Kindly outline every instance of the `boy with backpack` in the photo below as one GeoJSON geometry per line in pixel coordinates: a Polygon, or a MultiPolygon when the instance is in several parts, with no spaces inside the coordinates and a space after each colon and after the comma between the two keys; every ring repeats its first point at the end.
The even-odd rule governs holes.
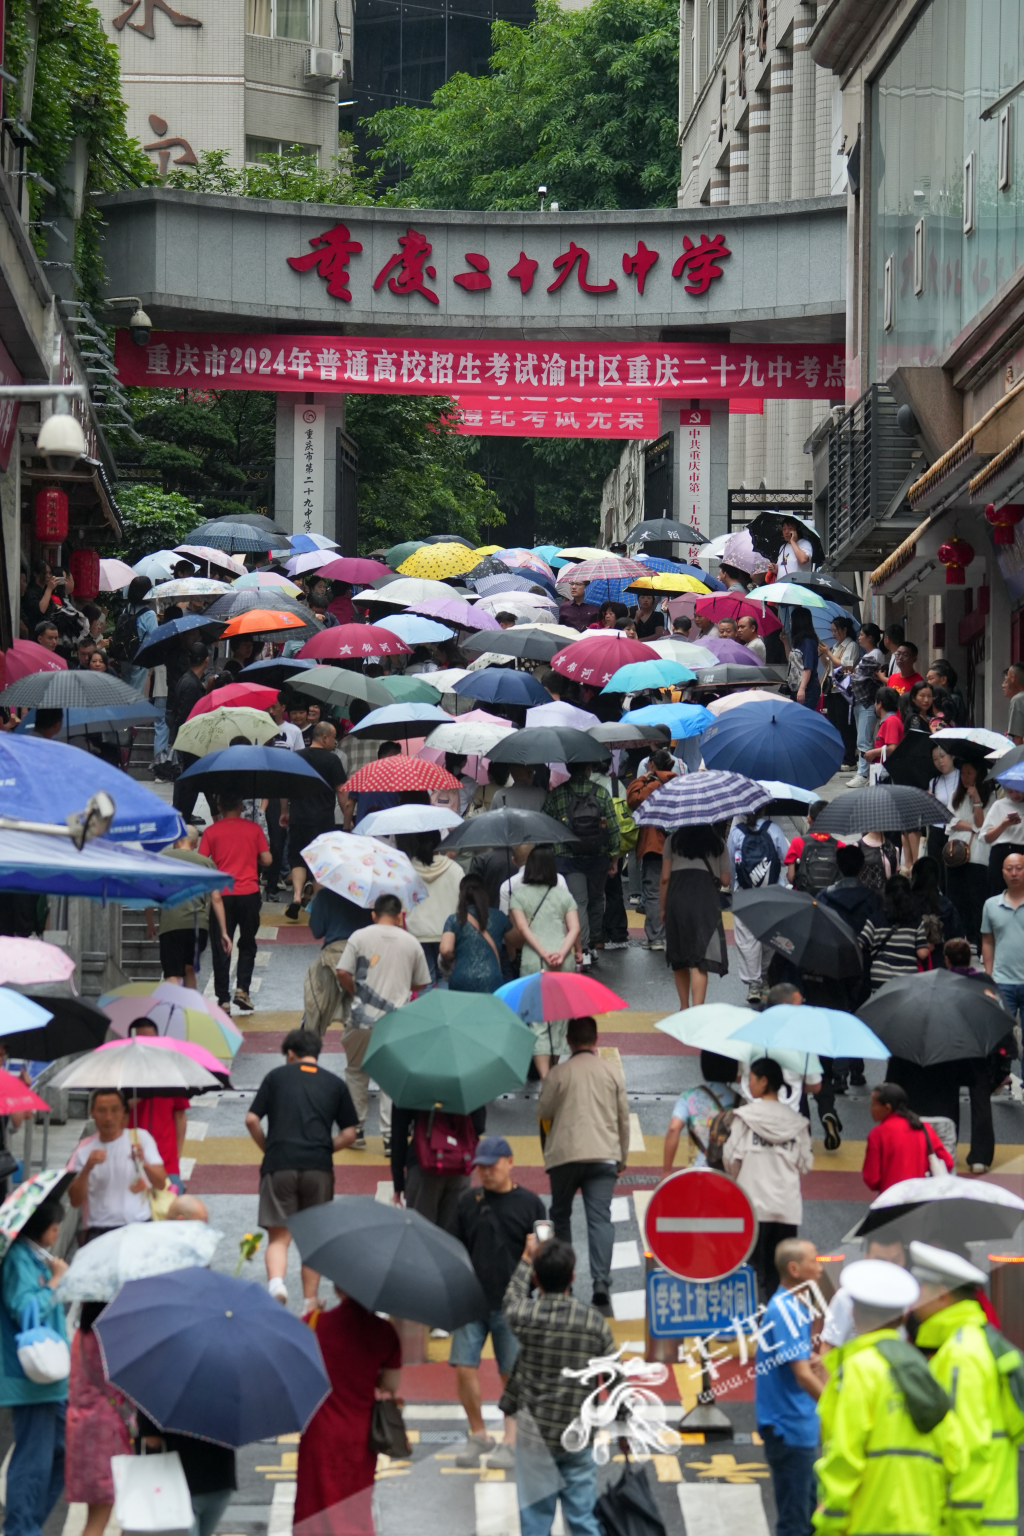
{"type": "Polygon", "coordinates": [[[789,880],[797,890],[817,895],[835,882],[839,877],[836,854],[843,841],[831,834],[814,832],[814,823],[818,815],[828,804],[824,801],[817,801],[809,807],[807,832],[802,836],[796,835],[790,843],[783,862],[789,873],[789,880]]]}
{"type": "Polygon", "coordinates": [[[565,824],[575,839],[555,846],[558,873],[564,875],[579,910],[584,969],[593,963],[592,945],[600,939],[603,929],[606,884],[609,876],[616,873],[621,844],[618,821],[612,799],[605,787],[591,782],[590,764],[575,764],[570,767],[570,778],[547,795],[542,812],[565,824]]]}
{"type": "MultiPolygon", "coordinates": [[[[732,864],[732,888],[746,890],[786,883],[782,867],[787,853],[786,840],[778,827],[770,820],[755,813],[735,821],[727,839],[727,848],[732,864]]],[[[762,983],[770,952],[734,914],[734,935],[740,980],[747,985],[747,1003],[754,1005],[759,1004],[762,998],[762,983]]]]}

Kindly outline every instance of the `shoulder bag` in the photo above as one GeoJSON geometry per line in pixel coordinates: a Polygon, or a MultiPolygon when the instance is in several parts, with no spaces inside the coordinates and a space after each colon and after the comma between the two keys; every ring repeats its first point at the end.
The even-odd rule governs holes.
{"type": "Polygon", "coordinates": [[[399,1402],[388,1397],[374,1400],[371,1416],[368,1449],[378,1454],[386,1454],[392,1459],[405,1459],[411,1457],[411,1450],[399,1402]]]}
{"type": "Polygon", "coordinates": [[[18,1362],[26,1377],[34,1383],[41,1385],[54,1384],[69,1378],[71,1365],[69,1345],[53,1328],[41,1323],[38,1298],[32,1295],[22,1311],[21,1331],[16,1334],[15,1341],[18,1362]]]}

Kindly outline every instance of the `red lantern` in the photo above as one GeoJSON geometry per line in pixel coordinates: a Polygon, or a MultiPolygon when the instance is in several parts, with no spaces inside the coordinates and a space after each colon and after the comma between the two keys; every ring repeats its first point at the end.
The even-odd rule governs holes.
{"type": "Polygon", "coordinates": [[[993,541],[995,545],[1013,545],[1015,537],[1014,529],[1024,516],[1024,505],[1016,504],[1007,504],[997,509],[994,503],[990,503],[985,510],[984,516],[994,530],[993,541]]]}
{"type": "Polygon", "coordinates": [[[946,585],[965,585],[965,568],[973,561],[975,554],[973,547],[965,540],[955,538],[938,548],[937,555],[938,562],[946,567],[946,585]]]}
{"type": "Polygon", "coordinates": [[[100,565],[100,557],[96,551],[86,548],[78,548],[71,553],[68,562],[70,573],[74,582],[74,598],[81,601],[93,601],[99,593],[100,565]]]}
{"type": "Polygon", "coordinates": [[[48,487],[39,491],[35,501],[35,533],[37,541],[47,544],[60,544],[66,539],[68,531],[68,498],[66,493],[58,487],[48,487]]]}

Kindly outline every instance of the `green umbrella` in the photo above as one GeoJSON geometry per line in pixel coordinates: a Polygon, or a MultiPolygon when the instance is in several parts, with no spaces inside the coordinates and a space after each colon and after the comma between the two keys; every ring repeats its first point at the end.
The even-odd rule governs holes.
{"type": "Polygon", "coordinates": [[[418,676],[395,676],[381,677],[378,682],[392,695],[394,702],[409,703],[439,704],[442,696],[440,692],[418,676]]]}
{"type": "Polygon", "coordinates": [[[502,1093],[523,1087],[535,1046],[534,1034],[503,1001],[492,994],[432,991],[375,1022],[363,1066],[399,1106],[408,1109],[440,1108],[451,1113],[470,1113],[502,1093]]]}
{"type": "Polygon", "coordinates": [[[424,546],[424,541],[413,540],[399,543],[387,550],[383,557],[386,564],[394,571],[416,550],[424,546]]]}
{"type": "Polygon", "coordinates": [[[375,707],[382,707],[396,702],[391,694],[385,689],[381,680],[370,678],[361,673],[334,666],[319,666],[294,675],[288,682],[288,691],[309,696],[330,705],[350,699],[359,699],[375,707]]]}

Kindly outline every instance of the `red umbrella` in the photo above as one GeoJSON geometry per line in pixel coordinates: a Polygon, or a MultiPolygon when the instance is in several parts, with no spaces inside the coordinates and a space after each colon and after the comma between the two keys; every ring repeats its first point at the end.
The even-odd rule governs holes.
{"type": "Polygon", "coordinates": [[[698,643],[714,653],[722,663],[731,663],[760,666],[762,663],[756,653],[734,640],[712,635],[700,637],[698,643]]]}
{"type": "Polygon", "coordinates": [[[317,573],[318,577],[364,586],[368,586],[379,577],[393,574],[390,567],[380,561],[361,557],[339,557],[318,568],[317,573]]]}
{"type": "Polygon", "coordinates": [[[16,639],[3,655],[4,670],[3,675],[5,686],[17,681],[26,676],[42,672],[67,670],[67,661],[33,640],[16,639]]]}
{"type": "Polygon", "coordinates": [[[411,648],[396,635],[384,628],[351,623],[323,630],[306,642],[298,654],[299,659],[362,659],[372,656],[411,655],[411,648]]]}
{"type": "Polygon", "coordinates": [[[626,1009],[630,1004],[593,977],[571,972],[545,971],[520,978],[499,988],[497,993],[525,1022],[558,1020],[626,1009]]]}
{"type": "Polygon", "coordinates": [[[0,1069],[0,1113],[5,1115],[43,1110],[47,1110],[51,1107],[18,1078],[7,1072],[0,1069]]]}
{"type": "Polygon", "coordinates": [[[439,765],[424,759],[396,755],[369,763],[355,772],[347,781],[344,788],[351,793],[374,792],[401,792],[460,788],[460,781],[439,765]]]}
{"type": "Polygon", "coordinates": [[[768,607],[763,608],[733,593],[721,593],[696,599],[695,612],[716,622],[721,618],[738,619],[745,616],[755,620],[760,635],[768,634],[782,629],[781,621],[768,607]]]}
{"type": "Polygon", "coordinates": [[[618,668],[632,662],[660,659],[658,654],[651,646],[627,638],[614,631],[595,631],[593,635],[587,634],[555,654],[550,664],[554,671],[577,681],[595,686],[604,686],[618,668]]]}
{"type": "Polygon", "coordinates": [[[275,702],[278,696],[277,689],[254,683],[233,683],[213,690],[202,698],[194,707],[187,718],[191,718],[224,706],[242,706],[265,711],[275,702]]]}

